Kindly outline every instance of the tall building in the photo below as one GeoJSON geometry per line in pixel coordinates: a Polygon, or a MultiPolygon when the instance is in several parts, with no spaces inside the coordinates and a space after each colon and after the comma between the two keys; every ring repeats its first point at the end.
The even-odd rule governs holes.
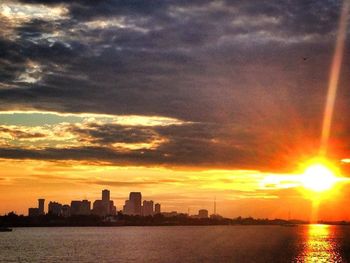
{"type": "Polygon", "coordinates": [[[158,203],[155,204],[155,209],[154,213],[156,214],[160,214],[161,212],[161,205],[158,203]]]}
{"type": "Polygon", "coordinates": [[[114,203],[111,199],[110,201],[110,191],[106,189],[102,191],[102,200],[96,200],[93,204],[92,214],[97,215],[103,217],[109,215],[115,215],[116,213],[116,206],[115,208],[114,203]]]}
{"type": "Polygon", "coordinates": [[[144,200],[143,202],[142,211],[142,215],[145,216],[152,216],[154,213],[154,203],[151,199],[151,201],[148,201],[144,200]]]}
{"type": "Polygon", "coordinates": [[[49,202],[48,207],[48,214],[54,215],[58,215],[57,216],[62,214],[62,204],[61,204],[57,202],[49,202]]]}
{"type": "Polygon", "coordinates": [[[45,214],[44,209],[45,199],[38,199],[38,203],[39,215],[43,215],[45,214]]]}
{"type": "Polygon", "coordinates": [[[106,189],[102,190],[102,201],[107,202],[111,201],[110,200],[110,191],[106,189]]]}
{"type": "Polygon", "coordinates": [[[132,203],[133,209],[133,215],[141,215],[142,210],[141,212],[142,207],[141,205],[142,197],[141,192],[130,192],[129,197],[130,202],[132,203]]]}
{"type": "Polygon", "coordinates": [[[103,190],[102,191],[102,202],[104,207],[104,211],[105,215],[110,215],[111,210],[110,207],[110,191],[106,189],[105,189],[103,190]]]}

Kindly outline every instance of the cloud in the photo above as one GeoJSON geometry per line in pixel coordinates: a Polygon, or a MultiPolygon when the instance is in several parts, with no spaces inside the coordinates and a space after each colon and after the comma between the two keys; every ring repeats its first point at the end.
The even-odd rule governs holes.
{"type": "MultiPolygon", "coordinates": [[[[341,1],[182,1],[125,1],[111,0],[95,2],[54,0],[6,1],[1,4],[0,17],[3,26],[0,31],[0,111],[35,111],[77,115],[85,113],[120,117],[116,123],[95,121],[84,123],[78,121],[42,128],[40,134],[44,134],[30,150],[23,136],[32,136],[36,132],[21,123],[5,132],[16,138],[2,143],[1,156],[9,158],[82,159],[106,161],[117,164],[180,166],[215,166],[284,169],[295,155],[309,155],[316,152],[330,64],[341,1]]],[[[335,134],[348,138],[347,125],[340,125],[336,118],[335,134]]],[[[340,91],[349,80],[349,67],[346,57],[340,91]]],[[[344,95],[338,102],[343,112],[348,111],[349,97],[344,95]]],[[[347,157],[345,147],[335,149],[337,159],[347,157]]]]}

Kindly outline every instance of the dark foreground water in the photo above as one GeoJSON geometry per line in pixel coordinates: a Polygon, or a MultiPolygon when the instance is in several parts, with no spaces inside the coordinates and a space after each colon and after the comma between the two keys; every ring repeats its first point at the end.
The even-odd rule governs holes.
{"type": "Polygon", "coordinates": [[[308,226],[289,227],[275,226],[203,226],[153,227],[67,228],[16,228],[12,233],[0,233],[0,262],[239,262],[350,262],[350,227],[342,226],[312,225],[308,226]]]}

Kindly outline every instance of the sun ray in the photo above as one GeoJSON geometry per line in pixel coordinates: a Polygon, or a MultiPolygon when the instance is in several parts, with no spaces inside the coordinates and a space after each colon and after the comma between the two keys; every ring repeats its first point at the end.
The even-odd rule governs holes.
{"type": "Polygon", "coordinates": [[[350,8],[350,0],[345,0],[343,4],[339,25],[334,55],[331,68],[326,104],[324,114],[322,130],[320,150],[320,155],[325,155],[327,151],[328,143],[329,138],[334,108],[340,73],[343,56],[346,37],[348,16],[350,8]]]}

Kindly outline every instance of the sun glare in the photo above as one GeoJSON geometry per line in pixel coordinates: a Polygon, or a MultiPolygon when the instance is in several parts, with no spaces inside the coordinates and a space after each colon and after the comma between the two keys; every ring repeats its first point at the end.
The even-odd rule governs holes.
{"type": "Polygon", "coordinates": [[[331,189],[337,181],[337,178],[335,174],[332,170],[332,168],[320,163],[321,164],[313,164],[307,167],[305,171],[301,176],[301,183],[304,188],[317,192],[321,192],[326,191],[331,189]]]}

